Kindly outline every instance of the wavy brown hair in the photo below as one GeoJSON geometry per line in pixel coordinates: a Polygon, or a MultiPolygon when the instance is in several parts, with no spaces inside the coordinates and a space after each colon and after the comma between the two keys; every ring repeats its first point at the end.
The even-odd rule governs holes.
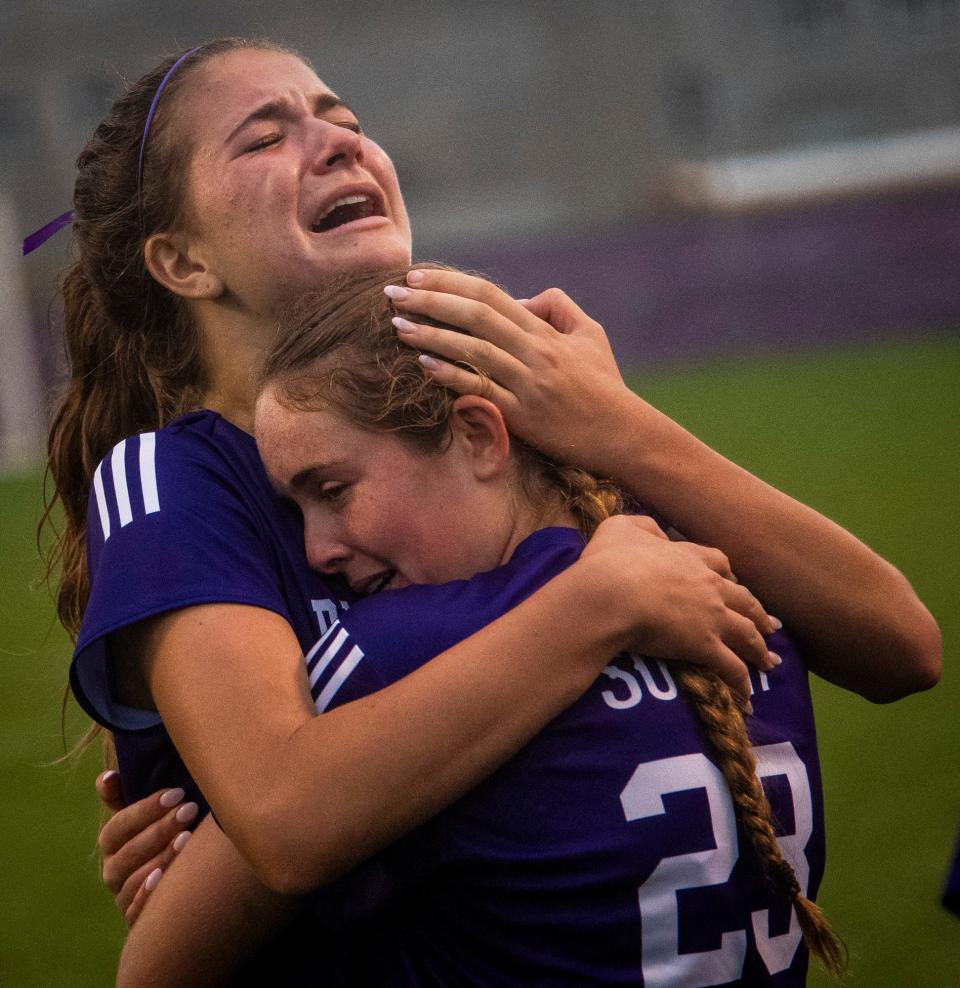
{"type": "MultiPolygon", "coordinates": [[[[230,37],[203,44],[171,76],[158,103],[144,153],[142,187],[138,190],[139,161],[146,117],[160,83],[182,52],[168,57],[119,96],[78,157],[73,206],[73,240],[76,259],[61,276],[67,379],[55,403],[49,432],[45,507],[40,524],[41,539],[50,530],[46,555],[48,581],[56,582],[58,618],[75,639],[89,595],[86,555],[87,506],[92,477],[98,463],[116,443],[130,435],[162,427],[174,417],[199,405],[206,378],[199,336],[181,299],[153,280],[144,263],[144,244],[151,234],[182,226],[187,205],[187,173],[192,149],[176,122],[178,105],[195,84],[197,70],[216,56],[243,48],[294,53],[271,42],[230,37]],[[62,525],[55,522],[57,504],[62,507],[62,525]]],[[[79,748],[99,730],[95,727],[79,748]]]]}
{"type": "MultiPolygon", "coordinates": [[[[279,339],[263,367],[261,385],[283,406],[302,411],[329,408],[354,424],[372,431],[385,431],[427,453],[442,449],[449,435],[449,418],[457,394],[426,377],[413,349],[399,341],[390,320],[395,310],[382,289],[387,285],[404,283],[408,268],[343,279],[296,302],[281,315],[279,339]]],[[[806,944],[831,974],[838,977],[844,965],[844,949],[819,908],[803,894],[791,865],[784,859],[777,841],[772,810],[756,771],[756,763],[744,717],[726,684],[717,676],[687,663],[676,663],[677,681],[694,707],[734,801],[738,819],[772,885],[794,905],[806,944]]],[[[583,470],[555,463],[528,445],[513,440],[524,495],[537,506],[562,506],[572,511],[587,538],[603,519],[623,509],[616,486],[583,470]]],[[[414,268],[443,268],[447,266],[429,263],[414,268]]]]}

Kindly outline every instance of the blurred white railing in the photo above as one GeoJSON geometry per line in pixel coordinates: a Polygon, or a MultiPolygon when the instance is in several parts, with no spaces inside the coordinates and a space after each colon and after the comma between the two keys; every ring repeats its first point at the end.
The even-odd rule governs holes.
{"type": "Polygon", "coordinates": [[[945,128],[835,144],[779,150],[773,152],[678,164],[670,178],[670,191],[684,204],[729,209],[797,203],[806,200],[950,182],[960,179],[960,128],[945,128]]]}

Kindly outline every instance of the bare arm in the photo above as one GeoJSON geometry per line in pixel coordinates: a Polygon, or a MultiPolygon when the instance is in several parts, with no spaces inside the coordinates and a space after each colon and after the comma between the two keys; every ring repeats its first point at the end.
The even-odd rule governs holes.
{"type": "Polygon", "coordinates": [[[803,645],[809,666],[824,678],[877,702],[887,702],[936,684],[940,673],[942,650],[938,626],[901,573],[843,528],[721,456],[639,398],[624,408],[626,442],[639,454],[622,465],[621,480],[689,537],[724,549],[734,570],[795,633],[803,645]]]}
{"type": "Polygon", "coordinates": [[[298,900],[279,895],[263,886],[226,836],[209,817],[200,824],[189,842],[152,894],[127,939],[121,956],[117,979],[118,988],[198,988],[228,984],[258,950],[290,921],[299,907],[298,900]]]}
{"type": "Polygon", "coordinates": [[[745,695],[747,686],[743,656],[763,666],[769,661],[761,634],[772,627],[749,591],[723,577],[730,574],[722,554],[664,541],[641,519],[617,518],[604,523],[580,560],[507,615],[387,689],[316,718],[306,683],[299,645],[287,623],[271,612],[233,604],[191,607],[144,623],[118,637],[117,644],[125,654],[144,656],[149,687],[170,734],[230,838],[266,885],[285,893],[305,891],[333,879],[452,802],[495,769],[585,690],[613,654],[628,645],[658,656],[680,656],[712,665],[745,695]]]}
{"type": "Polygon", "coordinates": [[[565,295],[554,288],[522,306],[483,280],[451,272],[422,271],[417,286],[397,307],[407,314],[420,313],[467,330],[471,336],[420,325],[402,335],[411,345],[484,368],[492,382],[440,360],[428,373],[460,391],[483,391],[500,406],[512,431],[533,441],[553,455],[616,479],[689,537],[724,550],[736,572],[802,641],[812,667],[823,677],[881,703],[932,686],[940,676],[942,649],[939,629],[902,574],[844,529],[725,459],[624,386],[602,330],[565,295]]]}

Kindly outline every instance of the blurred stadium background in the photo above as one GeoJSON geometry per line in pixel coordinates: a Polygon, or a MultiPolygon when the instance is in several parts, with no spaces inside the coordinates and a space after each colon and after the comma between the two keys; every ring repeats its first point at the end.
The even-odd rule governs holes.
{"type": "MultiPolygon", "coordinates": [[[[268,35],[307,54],[397,162],[416,233],[416,254],[477,266],[521,296],[558,283],[604,324],[637,389],[717,448],[846,525],[902,568],[942,623],[948,668],[938,690],[891,707],[876,707],[821,683],[816,690],[827,799],[829,861],[821,901],[851,949],[849,986],[937,988],[960,983],[960,927],[937,903],[960,815],[958,686],[951,665],[958,639],[960,443],[960,0],[640,0],[489,2],[256,2],[135,4],[130,0],[4,0],[0,10],[0,661],[0,984],[22,986],[109,984],[123,928],[96,876],[95,755],[61,766],[60,699],[70,650],[42,586],[34,532],[41,505],[41,445],[48,402],[62,368],[54,278],[70,253],[65,233],[25,260],[18,255],[21,239],[70,206],[73,161],[123,78],[134,78],[168,52],[225,33],[268,35]]],[[[66,741],[81,734],[84,718],[68,706],[66,741]]]]}

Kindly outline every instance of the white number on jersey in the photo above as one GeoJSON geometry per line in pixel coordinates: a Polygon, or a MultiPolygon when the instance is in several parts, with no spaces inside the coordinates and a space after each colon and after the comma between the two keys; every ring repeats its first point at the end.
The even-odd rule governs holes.
{"type": "MultiPolygon", "coordinates": [[[[620,796],[628,822],[666,813],[662,797],[666,794],[701,788],[706,791],[715,849],[663,858],[638,891],[642,928],[642,965],[645,988],[705,988],[736,980],[742,973],[747,943],[746,930],[722,933],[720,946],[716,950],[680,954],[678,890],[722,884],[728,880],[738,857],[735,811],[730,793],[719,770],[703,753],[696,753],[639,764],[620,796]]],[[[794,866],[801,889],[806,893],[810,869],[803,851],[813,831],[812,797],[805,768],[791,742],[755,747],[758,777],[786,776],[794,805],[795,833],[777,838],[785,857],[794,866]]],[[[794,909],[788,932],[776,937],[770,936],[768,910],[753,912],[752,925],[761,957],[772,975],[789,967],[802,936],[794,909]]]]}

